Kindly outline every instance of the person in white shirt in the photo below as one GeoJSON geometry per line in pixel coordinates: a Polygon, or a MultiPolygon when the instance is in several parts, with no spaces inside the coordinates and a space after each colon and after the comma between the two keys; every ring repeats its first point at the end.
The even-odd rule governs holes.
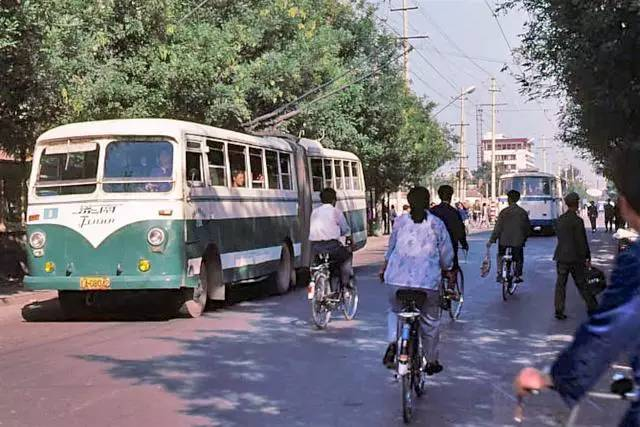
{"type": "Polygon", "coordinates": [[[351,252],[342,244],[340,239],[344,236],[348,236],[348,240],[350,240],[351,234],[351,230],[342,211],[335,207],[337,200],[337,196],[336,191],[330,188],[326,188],[320,194],[322,205],[314,209],[311,214],[309,239],[311,243],[313,260],[318,254],[325,253],[329,253],[332,260],[340,266],[340,272],[343,285],[348,285],[352,276],[352,268],[351,264],[352,256],[351,252]]]}

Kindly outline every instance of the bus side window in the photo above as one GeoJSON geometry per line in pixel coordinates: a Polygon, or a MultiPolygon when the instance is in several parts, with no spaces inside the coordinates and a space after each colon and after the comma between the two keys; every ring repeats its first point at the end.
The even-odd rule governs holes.
{"type": "Polygon", "coordinates": [[[282,190],[291,190],[292,188],[291,176],[290,159],[290,155],[287,153],[279,153],[280,163],[280,170],[282,186],[282,190]]]}
{"type": "Polygon", "coordinates": [[[359,171],[359,166],[357,162],[351,162],[352,174],[353,178],[354,188],[356,190],[362,190],[361,183],[361,181],[359,171]]]}
{"type": "Polygon", "coordinates": [[[278,156],[277,152],[268,150],[266,152],[266,162],[268,181],[269,189],[280,189],[279,175],[278,164],[278,156]]]}
{"type": "Polygon", "coordinates": [[[334,187],[333,180],[333,173],[332,160],[326,159],[323,161],[324,167],[324,180],[325,178],[324,187],[327,188],[332,188],[334,187]]]}
{"type": "Polygon", "coordinates": [[[232,144],[228,144],[228,154],[231,173],[232,187],[237,188],[246,188],[247,184],[246,182],[247,178],[246,151],[246,147],[232,144]]]}
{"type": "Polygon", "coordinates": [[[322,191],[323,187],[323,163],[322,159],[314,158],[310,159],[311,168],[311,172],[313,188],[313,191],[318,192],[322,191]]]}
{"type": "Polygon", "coordinates": [[[335,171],[336,177],[336,190],[339,190],[344,189],[343,182],[343,180],[342,161],[338,160],[334,160],[335,171]]]}
{"type": "Polygon", "coordinates": [[[349,190],[353,189],[353,180],[352,175],[351,166],[350,162],[346,161],[342,161],[344,171],[345,189],[349,190]]]}
{"type": "Polygon", "coordinates": [[[185,169],[187,182],[189,183],[202,182],[201,154],[194,152],[186,152],[186,167],[185,169]]]}
{"type": "Polygon", "coordinates": [[[249,149],[250,159],[250,163],[252,182],[252,188],[265,188],[265,181],[263,168],[262,149],[251,148],[249,149]]]}
{"type": "Polygon", "coordinates": [[[208,159],[208,165],[211,182],[211,185],[216,186],[227,186],[225,157],[224,152],[224,143],[217,141],[208,140],[207,144],[209,148],[208,159]]]}

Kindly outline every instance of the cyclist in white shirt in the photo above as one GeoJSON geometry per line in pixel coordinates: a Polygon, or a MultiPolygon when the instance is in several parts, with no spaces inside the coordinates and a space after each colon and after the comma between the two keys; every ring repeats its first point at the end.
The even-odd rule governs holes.
{"type": "Polygon", "coordinates": [[[349,241],[351,237],[351,230],[342,211],[335,206],[337,201],[337,193],[331,188],[326,188],[320,194],[322,205],[314,209],[311,214],[309,240],[311,241],[312,255],[314,260],[317,255],[323,253],[329,253],[332,261],[336,262],[340,267],[341,279],[344,286],[348,285],[352,276],[352,254],[341,242],[342,236],[346,236],[349,241]]]}

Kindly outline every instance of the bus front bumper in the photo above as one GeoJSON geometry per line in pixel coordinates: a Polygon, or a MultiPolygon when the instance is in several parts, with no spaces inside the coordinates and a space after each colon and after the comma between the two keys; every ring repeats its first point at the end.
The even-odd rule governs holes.
{"type": "Polygon", "coordinates": [[[103,291],[108,290],[140,290],[163,289],[176,289],[184,287],[196,287],[196,283],[197,277],[187,277],[186,279],[181,275],[158,275],[148,276],[90,276],[93,278],[97,277],[109,279],[109,285],[105,287],[93,289],[83,289],[81,286],[81,276],[69,277],[25,276],[24,283],[27,288],[33,290],[84,290],[88,291],[95,290],[103,291]]]}
{"type": "Polygon", "coordinates": [[[530,222],[531,226],[534,231],[540,231],[545,228],[549,228],[554,226],[554,220],[548,219],[531,219],[530,222]]]}

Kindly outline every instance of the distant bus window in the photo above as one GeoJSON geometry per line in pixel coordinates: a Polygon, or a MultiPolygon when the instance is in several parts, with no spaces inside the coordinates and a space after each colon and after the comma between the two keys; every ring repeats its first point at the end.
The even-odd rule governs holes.
{"type": "Polygon", "coordinates": [[[277,152],[268,150],[266,152],[266,160],[268,180],[268,184],[270,189],[280,189],[279,179],[278,164],[278,156],[277,152]]]}
{"type": "Polygon", "coordinates": [[[336,190],[340,189],[344,189],[343,183],[343,179],[342,162],[339,160],[334,160],[335,171],[336,177],[336,190]]]}
{"type": "Polygon", "coordinates": [[[185,171],[186,175],[186,179],[188,183],[197,182],[202,182],[201,153],[191,152],[186,152],[186,166],[185,171]]]}
{"type": "Polygon", "coordinates": [[[323,189],[323,166],[322,159],[313,158],[311,161],[311,174],[312,178],[313,190],[318,192],[323,189]]]}
{"type": "Polygon", "coordinates": [[[346,190],[350,190],[354,188],[353,186],[353,182],[350,162],[346,161],[342,161],[343,165],[344,172],[345,188],[346,190]]]}
{"type": "Polygon", "coordinates": [[[250,148],[250,162],[252,181],[252,188],[265,188],[265,180],[264,175],[262,153],[262,149],[250,148]]]}
{"type": "Polygon", "coordinates": [[[207,144],[209,148],[208,158],[209,172],[212,186],[227,186],[226,173],[226,168],[224,152],[224,144],[221,142],[208,140],[207,144]]]}
{"type": "Polygon", "coordinates": [[[333,188],[334,184],[333,183],[333,173],[332,160],[325,159],[324,162],[324,177],[325,181],[324,186],[326,188],[333,188]]]}
{"type": "Polygon", "coordinates": [[[351,163],[353,181],[355,190],[362,190],[361,185],[361,183],[359,171],[359,167],[358,163],[354,162],[351,163]]]}
{"type": "Polygon", "coordinates": [[[280,171],[281,175],[282,189],[287,190],[291,190],[292,188],[291,176],[290,161],[290,155],[287,153],[279,153],[280,161],[280,171]]]}
{"type": "Polygon", "coordinates": [[[237,145],[229,144],[228,147],[228,153],[231,172],[232,187],[242,188],[247,186],[246,181],[246,173],[247,169],[246,160],[246,147],[237,145]]]}

